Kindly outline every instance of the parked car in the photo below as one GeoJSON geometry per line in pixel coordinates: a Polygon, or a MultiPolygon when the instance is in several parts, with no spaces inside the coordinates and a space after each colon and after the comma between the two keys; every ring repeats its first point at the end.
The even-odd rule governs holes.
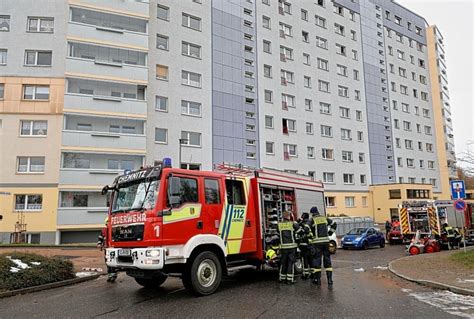
{"type": "Polygon", "coordinates": [[[337,242],[338,242],[337,239],[336,232],[333,233],[333,234],[329,236],[329,250],[331,254],[335,254],[337,250],[338,245],[337,242]]]}
{"type": "Polygon", "coordinates": [[[372,227],[366,228],[355,228],[348,232],[342,239],[341,245],[343,249],[353,248],[364,249],[368,249],[369,247],[373,247],[378,246],[382,248],[385,246],[385,240],[384,235],[381,231],[377,229],[372,227]]]}
{"type": "Polygon", "coordinates": [[[403,243],[403,239],[404,239],[403,235],[401,232],[400,225],[392,227],[392,228],[388,234],[388,238],[387,239],[389,243],[390,244],[403,243]]]}

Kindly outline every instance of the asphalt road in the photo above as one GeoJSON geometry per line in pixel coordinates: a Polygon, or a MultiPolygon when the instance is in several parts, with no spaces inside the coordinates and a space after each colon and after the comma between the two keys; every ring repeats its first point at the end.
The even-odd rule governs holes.
{"type": "Polygon", "coordinates": [[[144,290],[132,279],[121,274],[118,281],[113,284],[107,283],[103,277],[96,280],[76,285],[26,295],[0,299],[0,318],[85,318],[98,317],[123,318],[148,317],[171,318],[311,318],[453,318],[459,316],[474,318],[474,299],[441,291],[436,291],[406,282],[393,276],[385,268],[390,260],[403,256],[404,252],[401,245],[382,249],[371,249],[367,251],[338,251],[333,260],[335,271],[334,279],[335,285],[332,291],[328,289],[325,280],[321,289],[306,281],[299,280],[297,284],[290,286],[276,283],[277,273],[274,269],[261,272],[251,270],[242,270],[226,278],[217,292],[211,296],[197,298],[192,296],[185,291],[179,279],[168,279],[162,287],[154,291],[144,290]]]}

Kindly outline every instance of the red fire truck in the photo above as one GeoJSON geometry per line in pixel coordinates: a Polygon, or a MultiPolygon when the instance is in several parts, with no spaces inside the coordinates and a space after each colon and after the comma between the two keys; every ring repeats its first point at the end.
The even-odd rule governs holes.
{"type": "Polygon", "coordinates": [[[162,165],[146,168],[117,177],[112,185],[104,187],[103,194],[110,192],[110,202],[106,257],[107,266],[123,270],[139,284],[145,287],[157,287],[165,282],[168,276],[179,276],[188,290],[198,295],[212,294],[219,287],[222,277],[232,268],[245,265],[261,266],[265,263],[266,239],[277,234],[277,224],[285,210],[292,212],[295,219],[303,212],[309,212],[310,207],[317,206],[320,212],[325,213],[323,184],[307,176],[270,169],[251,169],[236,165],[223,164],[215,167],[215,171],[197,171],[172,168],[170,159],[165,159],[162,165]]]}

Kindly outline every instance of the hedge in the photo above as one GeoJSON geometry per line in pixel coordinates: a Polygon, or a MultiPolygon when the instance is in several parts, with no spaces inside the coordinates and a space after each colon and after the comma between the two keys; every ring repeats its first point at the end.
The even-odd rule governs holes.
{"type": "Polygon", "coordinates": [[[57,258],[46,257],[35,254],[16,252],[12,253],[7,253],[0,255],[0,291],[12,290],[36,286],[65,280],[75,278],[75,273],[73,269],[73,265],[70,261],[57,258]],[[23,269],[17,272],[11,272],[11,267],[18,267],[15,263],[6,257],[9,256],[13,259],[18,259],[27,264],[31,268],[23,269]],[[39,262],[39,265],[32,264],[32,262],[39,262]]]}

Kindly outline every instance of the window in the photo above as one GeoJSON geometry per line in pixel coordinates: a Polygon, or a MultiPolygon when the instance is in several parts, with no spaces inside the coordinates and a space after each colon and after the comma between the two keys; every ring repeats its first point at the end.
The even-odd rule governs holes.
{"type": "Polygon", "coordinates": [[[429,126],[424,126],[424,130],[426,135],[432,135],[432,128],[429,126]]]}
{"type": "Polygon", "coordinates": [[[429,109],[427,109],[423,108],[423,116],[427,118],[430,118],[430,113],[429,109]]]}
{"type": "Polygon", "coordinates": [[[419,141],[418,142],[418,149],[419,151],[423,151],[423,143],[419,141]]]}
{"type": "Polygon", "coordinates": [[[402,77],[406,78],[406,69],[402,68],[399,68],[399,75],[402,77]]]}
{"type": "Polygon", "coordinates": [[[399,189],[391,189],[393,190],[389,190],[389,199],[401,199],[401,190],[399,189]]]}
{"type": "Polygon", "coordinates": [[[353,76],[354,80],[358,80],[360,79],[359,76],[359,71],[357,70],[353,70],[353,76]]]}
{"type": "Polygon", "coordinates": [[[329,84],[330,86],[329,82],[324,81],[320,80],[318,80],[318,85],[319,91],[324,92],[329,92],[329,84]]]}
{"type": "Polygon", "coordinates": [[[356,31],[352,30],[350,31],[351,33],[351,39],[355,41],[357,40],[357,38],[356,31]]]}
{"type": "Polygon", "coordinates": [[[84,194],[68,192],[60,192],[60,207],[88,207],[88,199],[89,195],[88,194],[84,194]]]}
{"type": "Polygon", "coordinates": [[[329,172],[323,172],[323,182],[328,183],[334,183],[334,181],[335,173],[329,172]]]}
{"type": "Polygon", "coordinates": [[[76,128],[76,130],[81,131],[92,131],[92,126],[91,124],[81,123],[77,123],[76,128]]]}
{"type": "Polygon", "coordinates": [[[346,56],[346,47],[340,44],[336,44],[336,53],[340,55],[346,56]]]}
{"type": "Polygon", "coordinates": [[[316,4],[322,7],[325,7],[325,0],[317,0],[316,4]]]}
{"type": "Polygon", "coordinates": [[[415,166],[414,163],[414,159],[409,158],[408,157],[406,161],[407,163],[407,167],[412,168],[416,167],[415,166]]]}
{"type": "Polygon", "coordinates": [[[156,78],[159,79],[164,80],[168,80],[168,66],[160,65],[156,65],[156,78]]]}
{"type": "Polygon", "coordinates": [[[312,100],[308,99],[305,99],[305,110],[309,111],[313,111],[313,109],[312,100]]]}
{"type": "Polygon", "coordinates": [[[269,90],[265,90],[264,92],[265,102],[270,103],[274,102],[273,101],[273,92],[269,90]]]}
{"type": "Polygon", "coordinates": [[[182,25],[189,28],[200,31],[201,29],[201,18],[196,17],[189,15],[185,13],[182,13],[182,25]]]}
{"type": "Polygon", "coordinates": [[[3,100],[4,98],[4,84],[2,83],[0,83],[0,100],[3,100]]]}
{"type": "Polygon", "coordinates": [[[155,128],[155,142],[160,143],[165,143],[169,142],[167,141],[168,135],[167,137],[168,130],[163,128],[155,128]]]}
{"type": "Polygon", "coordinates": [[[325,201],[326,207],[335,207],[335,197],[330,196],[326,196],[328,197],[325,197],[325,201]]]}
{"type": "Polygon", "coordinates": [[[282,105],[288,107],[295,107],[295,97],[291,95],[286,94],[282,94],[282,105]]]}
{"type": "Polygon", "coordinates": [[[409,105],[405,103],[402,103],[402,111],[408,113],[410,113],[409,105]]]}
{"type": "Polygon", "coordinates": [[[434,169],[434,166],[435,162],[433,161],[428,161],[428,168],[430,169],[434,169]]]}
{"type": "Polygon", "coordinates": [[[308,21],[308,11],[307,11],[303,9],[301,9],[301,20],[308,21]]]}
{"type": "Polygon", "coordinates": [[[397,157],[397,164],[399,167],[403,167],[403,161],[401,157],[397,157]]]}
{"type": "Polygon", "coordinates": [[[271,29],[271,20],[270,18],[266,16],[262,16],[262,24],[264,28],[271,29]]]}
{"type": "Polygon", "coordinates": [[[272,77],[272,67],[269,65],[264,65],[264,76],[270,78],[272,77]]]}
{"type": "Polygon", "coordinates": [[[266,53],[271,53],[271,42],[266,40],[263,40],[263,51],[266,53]]]}
{"type": "Polygon", "coordinates": [[[321,136],[326,137],[332,137],[332,127],[330,126],[325,125],[321,125],[320,128],[321,132],[321,136]]]}
{"type": "Polygon", "coordinates": [[[165,112],[169,111],[168,110],[168,98],[166,97],[160,96],[156,96],[155,101],[155,110],[165,112]]]}
{"type": "Polygon", "coordinates": [[[351,131],[350,129],[346,129],[342,128],[341,131],[341,139],[344,140],[352,140],[351,135],[351,131]]]}
{"type": "Polygon", "coordinates": [[[352,59],[357,61],[358,59],[358,52],[356,50],[352,50],[352,59]]]}
{"type": "Polygon", "coordinates": [[[280,25],[280,36],[284,38],[287,36],[291,37],[292,35],[292,26],[285,24],[280,22],[279,27],[280,25]]]}
{"type": "Polygon", "coordinates": [[[313,123],[307,122],[306,123],[306,133],[312,135],[314,134],[314,128],[313,123]]]}
{"type": "Polygon", "coordinates": [[[164,20],[169,20],[169,8],[161,5],[158,5],[157,8],[157,18],[164,20]]]}
{"type": "Polygon", "coordinates": [[[4,31],[5,32],[11,31],[10,30],[10,16],[8,15],[0,15],[0,32],[4,31]]]}
{"type": "Polygon", "coordinates": [[[400,138],[396,137],[398,138],[395,138],[395,144],[397,148],[401,148],[401,142],[400,138]]]}
{"type": "Polygon", "coordinates": [[[348,98],[349,97],[348,94],[348,89],[347,87],[339,86],[338,87],[338,94],[339,96],[348,98]]]}
{"type": "Polygon", "coordinates": [[[422,29],[420,27],[416,26],[415,27],[415,32],[417,35],[421,35],[422,33],[422,29]]]}
{"type": "Polygon", "coordinates": [[[329,69],[328,65],[328,61],[320,58],[317,59],[318,67],[318,68],[323,70],[328,71],[329,69]]]}
{"type": "Polygon", "coordinates": [[[285,151],[288,155],[289,156],[293,157],[297,157],[297,145],[291,144],[283,144],[284,153],[285,151]]]}
{"type": "Polygon", "coordinates": [[[201,74],[191,72],[182,70],[182,84],[196,87],[201,87],[201,74]]]}
{"type": "Polygon", "coordinates": [[[327,103],[321,102],[320,103],[320,113],[325,114],[331,114],[331,105],[327,103]]]}
{"type": "Polygon", "coordinates": [[[324,49],[328,49],[328,44],[327,39],[317,36],[316,39],[316,43],[317,47],[324,49]]]}
{"type": "Polygon", "coordinates": [[[45,157],[17,157],[17,173],[44,173],[45,167],[45,157]]]}
{"type": "Polygon", "coordinates": [[[45,136],[47,135],[47,131],[48,125],[47,121],[38,121],[22,120],[20,123],[20,135],[23,136],[45,136]]]}
{"type": "Polygon", "coordinates": [[[409,150],[413,149],[413,141],[411,140],[405,139],[405,148],[407,149],[411,149],[409,150]]]}
{"type": "Polygon", "coordinates": [[[265,118],[265,126],[266,128],[270,128],[273,129],[274,127],[274,125],[273,116],[270,116],[266,115],[265,118]]]}
{"type": "Polygon", "coordinates": [[[227,201],[229,205],[245,205],[246,203],[244,187],[243,182],[239,180],[226,180],[225,183],[226,183],[227,197],[227,201]]]}
{"type": "Polygon", "coordinates": [[[357,141],[359,142],[363,142],[364,138],[363,137],[363,132],[361,131],[357,131],[357,141]]]}
{"type": "Polygon", "coordinates": [[[361,99],[361,94],[359,90],[355,90],[354,92],[355,96],[354,95],[355,100],[360,101],[361,99]]]}
{"type": "Polygon", "coordinates": [[[354,174],[352,174],[344,173],[343,176],[343,180],[344,184],[354,184],[354,174]]]}
{"type": "Polygon", "coordinates": [[[308,43],[309,43],[309,33],[305,31],[302,31],[302,41],[308,43]]]}
{"type": "Polygon", "coordinates": [[[303,64],[308,65],[310,65],[310,55],[306,53],[303,53],[303,64]]]}
{"type": "Polygon", "coordinates": [[[221,202],[220,197],[220,192],[219,181],[214,179],[207,179],[207,177],[204,181],[205,192],[205,196],[206,204],[218,204],[221,202]]]}
{"type": "Polygon", "coordinates": [[[0,65],[6,65],[7,63],[7,56],[8,50],[6,49],[0,49],[0,65]]]}
{"type": "Polygon", "coordinates": [[[195,58],[201,58],[201,46],[193,44],[186,42],[182,42],[182,55],[183,55],[195,58]]]}
{"type": "Polygon", "coordinates": [[[182,131],[181,133],[182,145],[197,146],[201,146],[201,133],[191,132],[186,131],[182,131]]]}
{"type": "Polygon", "coordinates": [[[356,113],[356,119],[357,121],[361,121],[363,120],[362,117],[362,111],[357,110],[356,113]]]}
{"type": "Polygon", "coordinates": [[[334,25],[335,29],[335,33],[341,35],[345,36],[344,35],[345,33],[345,29],[344,26],[340,25],[336,23],[334,25]]]}
{"type": "Polygon", "coordinates": [[[345,207],[355,207],[355,197],[352,196],[348,197],[346,195],[345,200],[345,207]]]}
{"type": "Polygon", "coordinates": [[[26,100],[48,100],[49,98],[49,86],[31,85],[23,85],[23,99],[26,100]]]}
{"type": "Polygon", "coordinates": [[[342,151],[342,161],[345,162],[353,162],[353,153],[350,151],[342,151]]]}
{"type": "Polygon", "coordinates": [[[421,99],[424,101],[428,101],[428,93],[424,92],[421,92],[421,99]]]}
{"type": "Polygon", "coordinates": [[[400,128],[399,121],[398,119],[394,119],[394,126],[397,130],[398,129],[400,128]]]}
{"type": "Polygon", "coordinates": [[[315,157],[314,151],[314,147],[308,146],[307,149],[307,157],[310,159],[314,159],[315,157]]]}
{"type": "Polygon", "coordinates": [[[322,159],[327,160],[334,160],[334,150],[332,149],[323,148],[322,151],[322,159]]]}
{"type": "Polygon", "coordinates": [[[201,103],[184,100],[182,100],[181,103],[181,114],[186,115],[201,117],[201,103]]]}
{"type": "Polygon", "coordinates": [[[396,33],[396,40],[401,43],[403,43],[403,35],[402,35],[398,33],[396,33]]]}
{"type": "Polygon", "coordinates": [[[286,127],[288,131],[292,132],[296,132],[296,121],[294,120],[286,119],[282,119],[283,127],[284,128],[286,127]]]}
{"type": "Polygon", "coordinates": [[[358,155],[358,159],[359,163],[365,163],[365,153],[359,153],[358,155]]]}
{"type": "Polygon", "coordinates": [[[44,18],[34,17],[28,17],[28,30],[26,31],[33,32],[37,32],[52,33],[54,30],[54,20],[53,18],[49,18],[43,17],[44,18]]]}
{"type": "Polygon", "coordinates": [[[266,142],[266,154],[273,155],[274,155],[274,142],[266,142]]]}
{"type": "Polygon", "coordinates": [[[255,131],[256,127],[255,129],[255,125],[247,124],[246,125],[246,131],[255,131]]]}
{"type": "Polygon", "coordinates": [[[400,86],[400,90],[401,94],[408,95],[407,90],[408,89],[407,86],[401,85],[400,86]]]}
{"type": "Polygon", "coordinates": [[[326,28],[326,19],[317,15],[315,17],[315,24],[320,27],[325,28],[326,28]]]}
{"type": "Polygon", "coordinates": [[[52,64],[52,51],[31,51],[27,50],[26,52],[25,50],[25,65],[30,66],[51,66],[52,64]]]}
{"type": "Polygon", "coordinates": [[[281,73],[282,84],[290,83],[294,83],[294,73],[289,71],[283,70],[282,68],[281,73]]]}
{"type": "Polygon", "coordinates": [[[430,191],[425,189],[407,189],[407,198],[410,199],[415,199],[419,198],[424,199],[429,199],[430,197],[430,191]]]}
{"type": "Polygon", "coordinates": [[[169,37],[163,35],[157,34],[157,48],[160,49],[164,50],[168,50],[168,47],[169,37]]]}
{"type": "Polygon", "coordinates": [[[350,109],[346,107],[341,107],[339,108],[340,110],[340,117],[345,118],[350,118],[350,109]]]}
{"type": "Polygon", "coordinates": [[[337,73],[338,75],[347,76],[347,68],[346,66],[340,65],[338,63],[337,68],[337,73]]]}
{"type": "Polygon", "coordinates": [[[311,88],[311,77],[307,76],[304,76],[304,86],[308,88],[311,88]]]}
{"type": "Polygon", "coordinates": [[[403,121],[403,126],[405,131],[411,131],[411,122],[405,121],[403,121]]]}
{"type": "Polygon", "coordinates": [[[15,195],[15,210],[18,211],[29,211],[42,210],[42,195],[40,194],[17,195],[19,194],[15,195]]]}

